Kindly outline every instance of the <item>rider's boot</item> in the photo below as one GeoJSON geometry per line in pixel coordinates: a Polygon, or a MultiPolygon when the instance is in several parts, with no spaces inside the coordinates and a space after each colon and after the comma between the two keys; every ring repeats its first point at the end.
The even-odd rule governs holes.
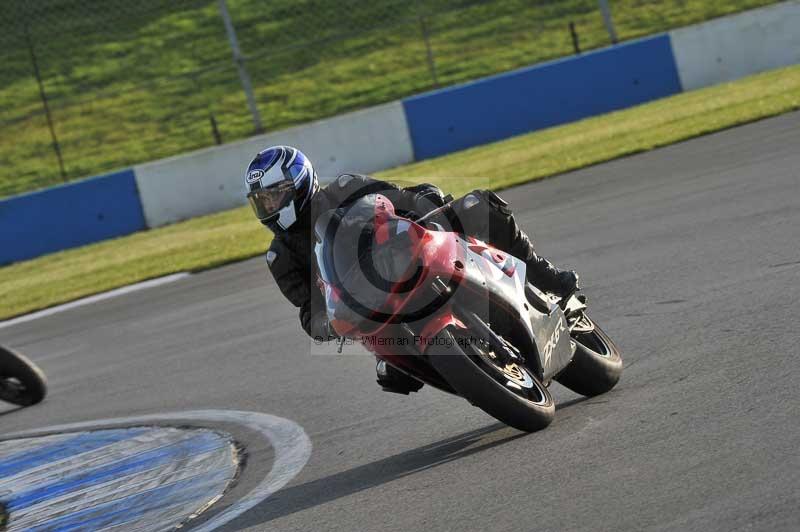
{"type": "Polygon", "coordinates": [[[524,259],[526,263],[526,278],[538,288],[561,297],[569,296],[579,288],[579,278],[576,272],[569,270],[562,270],[556,267],[547,259],[536,254],[526,234],[521,233],[522,237],[515,244],[515,250],[510,250],[510,254],[524,259]]]}
{"type": "Polygon", "coordinates": [[[415,379],[396,369],[382,360],[378,360],[376,365],[377,381],[383,391],[407,395],[411,392],[416,392],[423,387],[423,383],[415,379]]]}

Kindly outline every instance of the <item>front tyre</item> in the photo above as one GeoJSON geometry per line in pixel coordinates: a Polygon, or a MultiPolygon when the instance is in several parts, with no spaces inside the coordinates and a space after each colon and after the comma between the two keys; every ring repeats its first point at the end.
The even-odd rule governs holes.
{"type": "Polygon", "coordinates": [[[505,424],[526,432],[538,431],[548,426],[554,418],[555,404],[547,388],[523,366],[512,364],[501,367],[488,351],[462,330],[449,327],[439,334],[427,352],[431,364],[458,393],[476,406],[505,424]]]}
{"type": "Polygon", "coordinates": [[[619,349],[605,332],[585,315],[581,320],[586,320],[586,324],[593,327],[592,332],[573,333],[572,338],[576,345],[576,352],[570,364],[556,377],[556,381],[578,394],[591,397],[608,392],[616,385],[620,378],[623,368],[623,363],[619,349]]]}
{"type": "Polygon", "coordinates": [[[41,402],[46,394],[46,379],[41,370],[24,356],[9,349],[0,347],[0,400],[21,406],[29,406],[41,402]]]}

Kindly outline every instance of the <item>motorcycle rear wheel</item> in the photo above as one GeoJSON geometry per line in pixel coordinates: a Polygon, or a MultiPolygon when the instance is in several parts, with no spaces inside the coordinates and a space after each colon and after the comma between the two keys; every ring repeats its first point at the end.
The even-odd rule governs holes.
{"type": "Polygon", "coordinates": [[[547,388],[523,366],[512,365],[500,368],[470,336],[459,329],[448,327],[438,335],[428,351],[430,363],[460,395],[485,412],[502,422],[517,429],[528,432],[540,431],[551,423],[555,414],[555,404],[547,388]]]}
{"type": "Polygon", "coordinates": [[[19,353],[6,348],[0,347],[0,400],[21,406],[30,406],[40,402],[45,398],[47,386],[46,378],[42,372],[35,364],[19,353]]]}
{"type": "Polygon", "coordinates": [[[619,349],[611,339],[598,325],[586,317],[594,326],[594,331],[587,333],[574,334],[572,338],[576,345],[576,352],[570,364],[554,379],[564,386],[577,393],[589,397],[599,395],[610,391],[620,379],[623,368],[623,363],[619,349]]]}

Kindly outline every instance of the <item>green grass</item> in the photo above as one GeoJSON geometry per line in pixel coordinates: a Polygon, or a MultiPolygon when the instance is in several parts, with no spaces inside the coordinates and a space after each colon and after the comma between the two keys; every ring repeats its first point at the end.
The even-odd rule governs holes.
{"type": "MultiPolygon", "coordinates": [[[[731,83],[678,95],[629,109],[475,148],[383,172],[380,177],[405,181],[430,180],[457,196],[477,187],[502,188],[676,142],[685,139],[800,108],[800,65],[761,74],[731,83]]],[[[13,316],[150,278],[180,271],[206,269],[263,253],[269,241],[269,233],[261,227],[246,207],[232,210],[121,238],[58,253],[0,268],[0,319],[13,316]]]]}
{"type": "MultiPolygon", "coordinates": [[[[68,180],[208,146],[213,143],[208,114],[213,113],[226,143],[254,133],[215,0],[79,0],[7,0],[0,15],[0,197],[52,185],[61,181],[33,72],[28,42],[32,43],[50,100],[55,129],[61,144],[68,180]]],[[[427,62],[419,15],[424,14],[441,87],[573,53],[567,24],[574,21],[584,51],[610,44],[595,0],[423,0],[415,3],[402,0],[269,0],[228,0],[264,121],[272,130],[396,99],[435,88],[427,62]]],[[[634,38],[776,2],[771,0],[615,0],[611,6],[620,39],[634,38]]]]}

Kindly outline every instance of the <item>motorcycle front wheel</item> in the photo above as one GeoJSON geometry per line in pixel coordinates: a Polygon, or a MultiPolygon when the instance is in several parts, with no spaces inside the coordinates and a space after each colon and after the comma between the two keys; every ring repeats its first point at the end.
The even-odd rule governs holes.
{"type": "Polygon", "coordinates": [[[46,378],[40,369],[32,362],[22,355],[9,349],[0,346],[0,400],[21,406],[29,406],[41,402],[46,394],[46,378]]]}
{"type": "Polygon", "coordinates": [[[582,317],[591,328],[591,332],[579,333],[573,333],[572,338],[576,345],[575,355],[569,365],[557,376],[555,380],[576,393],[589,397],[599,395],[610,391],[620,379],[623,368],[623,363],[619,349],[607,334],[598,326],[586,316],[582,317]]]}
{"type": "Polygon", "coordinates": [[[427,352],[431,364],[454,389],[471,403],[505,424],[526,432],[538,431],[548,426],[554,418],[555,404],[547,388],[523,365],[499,363],[500,358],[494,355],[485,343],[477,340],[464,330],[448,327],[437,336],[427,352]]]}

